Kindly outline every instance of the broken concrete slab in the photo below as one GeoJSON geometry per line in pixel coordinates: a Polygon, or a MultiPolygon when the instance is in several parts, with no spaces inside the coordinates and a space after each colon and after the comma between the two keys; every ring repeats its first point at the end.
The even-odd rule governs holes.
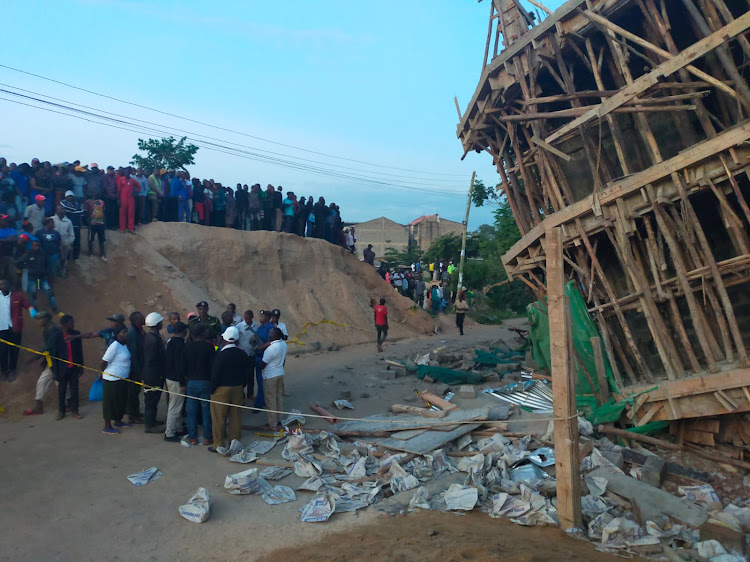
{"type": "Polygon", "coordinates": [[[459,393],[458,393],[461,398],[468,399],[474,399],[476,396],[476,392],[474,386],[470,385],[461,385],[459,389],[459,393]]]}
{"type": "Polygon", "coordinates": [[[601,450],[600,453],[608,460],[614,464],[617,468],[622,469],[624,464],[624,458],[622,453],[617,451],[601,450]]]}
{"type": "Polygon", "coordinates": [[[641,469],[641,480],[657,488],[661,486],[664,478],[666,461],[662,458],[657,456],[649,456],[641,469]]]}
{"type": "Polygon", "coordinates": [[[645,525],[646,521],[653,520],[661,514],[667,515],[680,522],[697,528],[707,521],[708,514],[706,509],[688,501],[677,497],[661,489],[631,477],[602,467],[590,472],[590,476],[603,478],[607,480],[607,490],[626,498],[633,504],[634,512],[638,517],[641,523],[645,525]]]}

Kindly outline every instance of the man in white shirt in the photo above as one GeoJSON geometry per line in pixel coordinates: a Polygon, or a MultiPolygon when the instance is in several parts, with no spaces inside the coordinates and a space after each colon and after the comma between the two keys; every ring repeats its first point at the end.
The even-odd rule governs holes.
{"type": "Polygon", "coordinates": [[[279,425],[279,415],[275,412],[283,410],[283,399],[282,388],[284,377],[284,367],[287,351],[287,344],[283,341],[281,330],[273,327],[269,334],[269,342],[260,346],[264,350],[260,367],[262,371],[265,406],[268,411],[268,425],[271,430],[276,430],[279,425]]]}
{"type": "Polygon", "coordinates": [[[255,345],[253,337],[257,333],[258,325],[253,320],[254,315],[252,310],[246,310],[244,314],[244,319],[236,325],[239,335],[238,346],[247,354],[251,361],[251,367],[247,375],[246,390],[246,398],[250,398],[253,394],[255,375],[255,345]]]}
{"type": "Polygon", "coordinates": [[[275,309],[271,311],[271,320],[270,318],[271,323],[275,325],[282,333],[283,339],[284,341],[288,340],[288,331],[285,323],[280,321],[280,314],[281,314],[279,309],[275,309]]]}
{"type": "Polygon", "coordinates": [[[66,209],[61,205],[57,205],[55,215],[53,215],[54,224],[54,228],[60,235],[62,240],[62,244],[60,256],[60,266],[61,277],[65,279],[67,272],[67,262],[70,249],[75,240],[75,234],[72,222],[66,215],[66,209]]]}

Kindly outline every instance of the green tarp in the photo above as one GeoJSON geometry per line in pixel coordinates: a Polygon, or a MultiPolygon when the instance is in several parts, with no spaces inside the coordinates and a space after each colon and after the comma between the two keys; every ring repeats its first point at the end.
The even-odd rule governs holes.
{"type": "MultiPolygon", "coordinates": [[[[576,382],[577,406],[591,422],[605,423],[619,419],[626,403],[611,403],[598,406],[596,398],[599,394],[597,374],[593,351],[590,339],[600,335],[588,312],[584,299],[573,281],[565,285],[565,293],[569,298],[576,382]]],[[[532,354],[534,360],[540,368],[550,370],[550,345],[549,318],[546,300],[540,300],[527,306],[529,325],[529,339],[532,344],[532,354]]],[[[606,378],[611,392],[618,391],[603,344],[601,344],[605,364],[606,378]]]]}
{"type": "Polygon", "coordinates": [[[416,374],[417,378],[422,379],[427,375],[434,380],[448,385],[469,384],[481,384],[484,380],[484,375],[478,373],[455,370],[443,367],[424,365],[419,365],[416,369],[416,374]]]}

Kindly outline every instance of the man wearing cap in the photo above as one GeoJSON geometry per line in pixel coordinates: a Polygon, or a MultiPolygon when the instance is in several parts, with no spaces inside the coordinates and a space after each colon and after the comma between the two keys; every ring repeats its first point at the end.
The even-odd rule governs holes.
{"type": "Polygon", "coordinates": [[[211,397],[211,412],[213,435],[213,446],[209,448],[209,452],[215,452],[217,447],[226,446],[234,439],[240,440],[242,428],[242,409],[225,405],[227,404],[241,405],[244,399],[243,388],[246,374],[249,369],[249,360],[245,352],[238,347],[239,333],[236,327],[230,326],[222,335],[223,345],[214,362],[210,381],[211,397]],[[225,434],[227,413],[229,417],[229,430],[225,440],[225,434]]]}
{"type": "MultiPolygon", "coordinates": [[[[87,185],[87,181],[85,175],[87,171],[85,167],[78,165],[68,175],[69,178],[72,184],[72,191],[76,199],[79,203],[83,202],[85,193],[85,186],[87,185]]],[[[67,193],[65,195],[67,198],[67,193]]]]}
{"type": "Polygon", "coordinates": [[[113,166],[108,166],[103,179],[104,188],[102,198],[105,203],[105,224],[107,229],[114,230],[118,228],[119,221],[118,210],[118,196],[117,177],[113,166]]]}
{"type": "Polygon", "coordinates": [[[192,333],[199,323],[206,326],[209,331],[207,336],[210,341],[215,341],[218,336],[222,333],[221,327],[221,323],[217,317],[208,315],[209,306],[206,301],[197,302],[196,308],[198,313],[197,317],[193,318],[189,320],[189,330],[192,333]]]}
{"type": "Polygon", "coordinates": [[[177,443],[184,434],[180,420],[185,398],[176,394],[186,394],[186,381],[185,377],[187,369],[186,362],[186,348],[185,339],[187,335],[187,326],[179,321],[173,326],[174,334],[167,342],[165,348],[166,388],[170,393],[168,397],[168,408],[164,441],[177,443]]]}
{"type": "Polygon", "coordinates": [[[34,232],[42,229],[42,222],[45,216],[45,203],[46,199],[44,195],[39,194],[35,196],[34,203],[27,207],[24,213],[24,219],[29,220],[33,227],[34,232]]]}
{"type": "Polygon", "coordinates": [[[50,285],[54,285],[54,281],[61,258],[62,250],[62,236],[54,229],[55,223],[53,217],[46,217],[42,222],[44,227],[35,233],[40,242],[41,247],[47,256],[48,276],[47,280],[50,285]]]}
{"type": "Polygon", "coordinates": [[[87,200],[89,198],[101,198],[104,191],[104,175],[99,168],[97,163],[92,163],[90,166],[90,170],[85,174],[86,183],[84,192],[87,200]]]}
{"type": "Polygon", "coordinates": [[[51,308],[56,312],[57,308],[56,299],[47,278],[48,270],[48,257],[41,248],[39,240],[35,240],[31,242],[31,249],[25,252],[17,261],[17,265],[23,269],[27,269],[27,283],[26,290],[29,296],[32,306],[36,307],[36,294],[39,289],[44,290],[48,297],[51,308]]]}
{"type": "Polygon", "coordinates": [[[92,197],[85,202],[84,207],[84,218],[88,226],[88,253],[89,257],[93,257],[93,245],[94,239],[98,237],[100,253],[100,256],[103,261],[107,261],[105,250],[105,233],[107,210],[107,205],[103,199],[96,197],[92,197]]]}
{"type": "Polygon", "coordinates": [[[60,234],[61,240],[59,265],[60,275],[64,279],[67,275],[67,263],[70,250],[75,241],[75,236],[73,224],[71,220],[66,215],[65,207],[62,205],[58,205],[52,218],[54,222],[54,230],[60,234]]]}
{"type": "MultiPolygon", "coordinates": [[[[157,311],[146,315],[145,324],[148,330],[144,338],[143,350],[144,362],[142,377],[144,384],[154,387],[163,387],[165,380],[166,358],[164,343],[160,333],[163,324],[163,318],[157,311]]],[[[145,433],[161,433],[165,431],[165,427],[157,424],[156,419],[159,401],[161,396],[161,390],[153,390],[146,388],[144,392],[144,415],[145,433]]]]}
{"type": "Polygon", "coordinates": [[[365,262],[369,264],[374,266],[375,254],[375,252],[371,250],[373,246],[372,244],[368,244],[367,248],[363,251],[363,257],[365,262]]]}
{"type": "Polygon", "coordinates": [[[0,343],[0,382],[13,382],[17,377],[17,363],[20,349],[16,346],[22,343],[23,321],[23,308],[28,309],[32,317],[36,316],[36,312],[23,291],[11,291],[9,281],[2,279],[0,283],[0,339],[17,345],[11,345],[0,343]]]}
{"type": "Polygon", "coordinates": [[[125,321],[124,315],[120,313],[116,313],[106,319],[110,323],[108,327],[98,331],[96,335],[105,340],[105,350],[115,341],[117,334],[124,325],[125,321]]]}
{"type": "Polygon", "coordinates": [[[288,331],[285,323],[280,321],[280,315],[281,313],[279,309],[274,309],[271,311],[270,322],[282,332],[282,338],[285,342],[288,338],[288,331]]]}
{"type": "Polygon", "coordinates": [[[61,204],[65,211],[66,215],[70,220],[73,226],[74,236],[74,240],[72,246],[72,253],[70,257],[74,260],[78,260],[80,256],[81,238],[81,228],[83,223],[84,211],[81,204],[74,196],[72,190],[65,193],[65,198],[61,204]]]}

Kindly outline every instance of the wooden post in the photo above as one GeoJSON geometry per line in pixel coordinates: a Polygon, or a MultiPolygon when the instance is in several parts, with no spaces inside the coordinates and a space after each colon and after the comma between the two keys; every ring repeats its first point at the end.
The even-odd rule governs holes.
{"type": "Polygon", "coordinates": [[[461,252],[459,266],[458,285],[456,294],[461,291],[461,288],[463,284],[463,278],[465,259],[466,241],[467,237],[469,216],[472,203],[472,197],[476,174],[475,170],[472,174],[468,198],[466,213],[463,227],[461,252]]]}
{"type": "Polygon", "coordinates": [[[573,374],[571,369],[569,307],[564,292],[565,278],[564,273],[562,231],[559,226],[545,231],[546,247],[546,261],[551,362],[553,393],[554,436],[559,526],[563,529],[582,526],[580,480],[578,454],[578,430],[576,414],[576,396],[573,374]]]}

